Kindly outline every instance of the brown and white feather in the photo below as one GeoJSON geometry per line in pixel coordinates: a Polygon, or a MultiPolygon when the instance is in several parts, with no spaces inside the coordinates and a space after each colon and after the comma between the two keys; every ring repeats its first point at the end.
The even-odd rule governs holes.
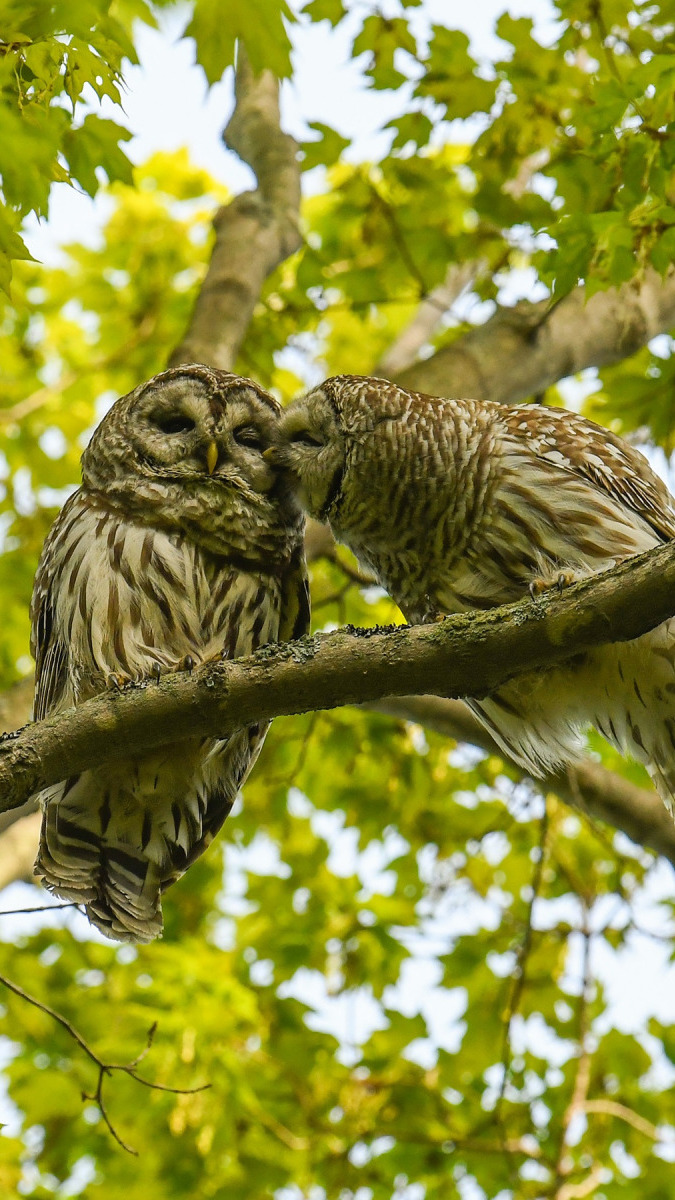
{"type": "MultiPolygon", "coordinates": [[[[36,578],[32,605],[33,647],[37,665],[35,719],[75,706],[107,688],[110,680],[135,681],[217,656],[240,657],[267,643],[305,633],[308,621],[308,594],[302,547],[302,518],[297,504],[261,454],[272,442],[278,419],[276,403],[254,383],[196,364],[164,372],[117,402],[99,427],[83,459],[83,486],[68,500],[46,540],[36,578]],[[218,448],[218,466],[209,471],[208,445],[218,448]],[[249,444],[238,444],[236,433],[243,428],[249,444]]],[[[149,941],[162,931],[161,894],[206,849],[226,818],[263,742],[267,726],[251,725],[224,739],[185,739],[161,749],[70,778],[42,793],[43,826],[35,872],[55,895],[84,904],[89,920],[108,936],[120,940],[149,941]]]]}
{"type": "MultiPolygon", "coordinates": [[[[561,573],[579,578],[611,567],[622,559],[675,537],[675,503],[642,454],[610,432],[572,412],[540,406],[516,406],[411,393],[384,380],[340,375],[328,380],[293,404],[284,414],[278,462],[288,471],[308,512],[324,521],[390,593],[410,621],[521,600],[534,583],[553,584],[561,573]]],[[[471,706],[506,752],[536,776],[579,757],[585,729],[592,724],[618,748],[644,764],[671,812],[675,801],[675,620],[632,642],[601,647],[560,666],[517,679],[471,706]]]]}

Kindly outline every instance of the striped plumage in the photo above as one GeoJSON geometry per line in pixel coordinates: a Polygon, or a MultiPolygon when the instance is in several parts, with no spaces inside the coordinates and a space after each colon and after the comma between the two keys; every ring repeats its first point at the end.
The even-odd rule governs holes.
{"type": "MultiPolygon", "coordinates": [[[[286,486],[262,456],[274,438],[279,416],[276,402],[253,382],[197,364],[168,370],[116,402],[97,429],[83,457],[83,486],[68,500],[46,540],[36,578],[32,607],[33,647],[37,666],[35,719],[78,704],[108,687],[189,666],[219,655],[240,658],[263,644],[304,634],[308,623],[308,593],[302,546],[302,515],[286,486]]],[[[35,872],[55,895],[83,903],[90,921],[116,940],[149,941],[162,931],[160,893],[185,871],[216,835],[260,749],[267,728],[253,724],[224,739],[190,739],[71,778],[40,794],[44,822],[35,872]]]]}
{"type": "MultiPolygon", "coordinates": [[[[314,517],[328,521],[336,538],[347,545],[390,593],[411,623],[474,608],[488,608],[523,598],[530,587],[554,585],[560,575],[580,577],[609,568],[622,559],[675,537],[675,504],[640,453],[608,431],[571,412],[539,406],[509,406],[473,400],[440,398],[408,392],[384,380],[342,375],[328,380],[286,409],[282,424],[283,447],[275,458],[295,479],[303,504],[314,517]]],[[[584,729],[593,724],[610,742],[645,765],[671,812],[675,795],[675,621],[668,621],[635,642],[604,646],[569,663],[512,681],[484,700],[470,702],[473,709],[508,754],[537,776],[580,756],[584,729]]]]}

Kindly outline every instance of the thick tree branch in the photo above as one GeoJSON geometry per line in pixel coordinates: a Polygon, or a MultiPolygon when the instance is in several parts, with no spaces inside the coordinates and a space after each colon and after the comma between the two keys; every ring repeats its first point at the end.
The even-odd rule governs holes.
{"type": "Polygon", "coordinates": [[[238,194],[231,203],[220,209],[214,220],[215,242],[207,274],[199,293],[187,335],[171,356],[169,365],[192,361],[209,363],[222,369],[231,370],[268,274],[282,261],[299,248],[301,241],[299,229],[300,179],[296,141],[280,130],[278,83],[269,71],[255,77],[244,54],[240,49],[235,86],[236,102],[233,115],[223,135],[225,143],[253,168],[258,184],[257,190],[238,194]]]}
{"type": "MultiPolygon", "coordinates": [[[[23,815],[8,828],[4,829],[0,845],[0,890],[16,881],[34,882],[33,869],[41,823],[41,814],[33,810],[29,815],[23,815]]],[[[34,802],[31,808],[35,809],[34,802]]]]}
{"type": "Polygon", "coordinates": [[[549,300],[537,304],[523,303],[508,309],[499,309],[491,319],[426,359],[395,375],[397,384],[433,394],[463,396],[509,403],[520,401],[585,368],[606,366],[633,354],[657,334],[668,332],[675,324],[675,268],[665,279],[650,269],[642,281],[634,280],[618,288],[597,293],[586,302],[585,289],[579,286],[546,315],[549,300]]]}
{"type": "Polygon", "coordinates": [[[458,615],[435,625],[367,631],[342,630],[264,649],[244,660],[207,663],[191,675],[174,673],[157,684],[146,683],[118,695],[107,693],[63,714],[32,726],[0,744],[0,809],[21,805],[32,792],[69,775],[190,736],[221,736],[248,722],[415,692],[449,696],[484,695],[522,671],[545,667],[603,643],[633,639],[675,614],[675,544],[671,543],[620,564],[612,570],[572,586],[563,596],[554,595],[480,613],[458,615]]]}
{"type": "MultiPolygon", "coordinates": [[[[0,886],[0,890],[16,880],[32,880],[32,867],[38,840],[41,817],[36,811],[36,802],[31,798],[25,805],[0,814],[0,886]]],[[[0,694],[0,733],[22,726],[30,719],[33,697],[33,679],[27,677],[0,694]]]]}

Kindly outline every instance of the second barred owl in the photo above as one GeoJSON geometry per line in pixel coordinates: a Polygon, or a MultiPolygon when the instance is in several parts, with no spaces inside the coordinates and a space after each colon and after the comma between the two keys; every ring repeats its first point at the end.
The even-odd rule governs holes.
{"type": "MultiPolygon", "coordinates": [[[[347,545],[392,596],[410,622],[517,601],[539,587],[608,569],[624,558],[675,538],[675,502],[643,456],[612,433],[571,412],[540,406],[512,407],[469,399],[439,398],[406,391],[380,379],[341,375],[325,381],[287,409],[282,422],[283,448],[271,455],[290,472],[309,514],[329,523],[336,538],[347,545]]],[[[675,620],[667,621],[633,642],[602,646],[567,663],[517,678],[470,706],[507,754],[536,776],[576,759],[581,751],[583,730],[592,724],[615,746],[644,764],[671,813],[675,797],[675,620]]]]}
{"type": "MultiPolygon", "coordinates": [[[[199,364],[166,370],[116,402],[96,430],[82,458],[82,487],[70,497],[47,537],[37,573],[32,604],[33,648],[36,660],[36,720],[78,704],[110,687],[195,665],[214,656],[241,657],[264,644],[301,635],[308,629],[308,594],[302,542],[304,520],[296,500],[263,455],[275,437],[280,412],[274,399],[252,381],[199,364]]],[[[218,831],[261,747],[267,726],[250,725],[224,738],[190,738],[190,728],[164,747],[68,778],[39,795],[44,817],[35,872],[53,894],[84,904],[89,920],[111,939],[145,942],[157,937],[162,927],[160,895],[204,850],[218,831]]]]}

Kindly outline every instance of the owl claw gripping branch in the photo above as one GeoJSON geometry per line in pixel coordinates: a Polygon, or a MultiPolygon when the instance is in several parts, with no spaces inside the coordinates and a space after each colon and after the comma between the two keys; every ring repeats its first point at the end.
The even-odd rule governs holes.
{"type": "MultiPolygon", "coordinates": [[[[301,636],[308,628],[309,604],[302,543],[303,521],[299,506],[279,473],[262,455],[276,437],[280,409],[272,398],[252,381],[198,364],[167,370],[116,402],[99,426],[82,458],[83,485],[67,502],[47,538],[36,577],[32,606],[33,648],[37,664],[35,718],[40,719],[80,703],[111,686],[157,678],[167,670],[191,670],[195,663],[216,656],[240,657],[269,642],[301,636]]],[[[189,740],[72,777],[41,792],[42,832],[35,872],[55,895],[83,904],[91,922],[112,939],[145,942],[159,936],[162,926],[160,895],[206,849],[229,812],[237,792],[256,759],[267,729],[254,724],[227,737],[189,740]]]]}
{"type": "MultiPolygon", "coordinates": [[[[608,431],[571,412],[540,406],[508,406],[475,400],[440,398],[405,391],[384,380],[352,376],[330,378],[286,409],[281,427],[282,446],[269,457],[287,470],[308,513],[329,523],[333,532],[388,591],[411,623],[432,619],[434,615],[495,607],[609,568],[622,559],[675,538],[675,502],[642,455],[608,431]]],[[[583,746],[583,730],[591,724],[617,748],[643,763],[671,813],[675,798],[675,619],[632,642],[602,646],[572,662],[514,679],[486,699],[468,703],[507,754],[536,776],[578,758],[583,746]]]]}

